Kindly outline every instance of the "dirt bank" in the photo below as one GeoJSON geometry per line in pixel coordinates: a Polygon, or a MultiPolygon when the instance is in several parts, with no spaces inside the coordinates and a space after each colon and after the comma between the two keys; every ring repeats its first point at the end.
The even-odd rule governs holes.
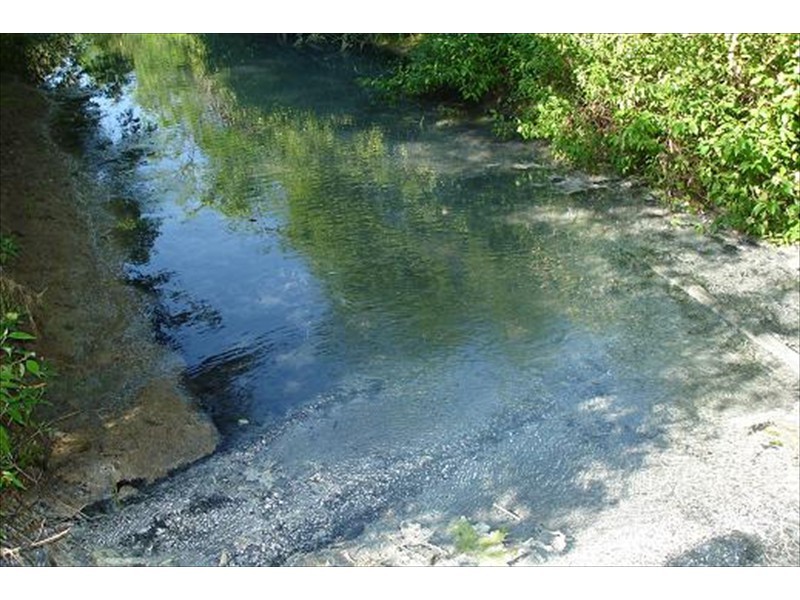
{"type": "Polygon", "coordinates": [[[39,416],[53,425],[53,447],[48,469],[34,492],[21,499],[27,512],[33,503],[50,515],[70,516],[99,499],[134,493],[136,484],[151,481],[213,452],[219,439],[216,430],[179,385],[180,360],[153,341],[144,301],[120,280],[120,260],[106,241],[111,218],[103,212],[103,190],[83,176],[79,165],[53,142],[48,125],[57,107],[39,91],[7,79],[0,84],[0,207],[2,234],[14,236],[21,250],[20,257],[7,268],[6,275],[41,296],[36,315],[38,351],[57,372],[48,392],[49,404],[39,416]]]}

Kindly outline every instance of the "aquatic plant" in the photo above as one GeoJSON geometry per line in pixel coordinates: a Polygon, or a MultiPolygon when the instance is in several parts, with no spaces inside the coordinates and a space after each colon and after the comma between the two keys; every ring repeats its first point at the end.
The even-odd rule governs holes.
{"type": "Polygon", "coordinates": [[[500,557],[505,554],[504,543],[508,533],[503,529],[491,530],[485,533],[480,532],[471,522],[462,516],[453,526],[451,531],[454,539],[454,544],[457,554],[469,554],[488,557],[500,557]]]}

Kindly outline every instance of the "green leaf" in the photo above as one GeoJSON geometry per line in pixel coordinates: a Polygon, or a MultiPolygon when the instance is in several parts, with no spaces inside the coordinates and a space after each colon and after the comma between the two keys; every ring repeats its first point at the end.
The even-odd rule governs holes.
{"type": "Polygon", "coordinates": [[[32,340],[37,339],[33,335],[20,331],[14,331],[7,336],[12,339],[21,340],[32,340]]]}
{"type": "Polygon", "coordinates": [[[10,436],[6,428],[2,425],[0,425],[0,460],[11,453],[11,443],[10,436]]]}
{"type": "Polygon", "coordinates": [[[7,409],[7,414],[10,416],[11,420],[21,425],[25,425],[25,419],[23,414],[16,405],[9,405],[7,409]]]}
{"type": "Polygon", "coordinates": [[[26,370],[34,375],[38,376],[41,374],[40,365],[37,361],[31,359],[27,359],[25,363],[26,370]]]}
{"type": "Polygon", "coordinates": [[[3,470],[0,474],[0,489],[11,486],[15,487],[19,489],[24,489],[24,485],[22,483],[12,471],[3,470]]]}

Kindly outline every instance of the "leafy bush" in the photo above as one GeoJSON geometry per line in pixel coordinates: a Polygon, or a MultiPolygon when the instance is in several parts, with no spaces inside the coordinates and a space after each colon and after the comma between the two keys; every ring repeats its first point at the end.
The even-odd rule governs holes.
{"type": "Polygon", "coordinates": [[[24,330],[20,306],[29,306],[33,302],[31,294],[3,274],[1,269],[19,254],[19,247],[11,236],[0,235],[0,491],[13,487],[21,488],[26,477],[26,469],[42,457],[42,431],[35,421],[33,414],[36,407],[43,402],[46,382],[46,369],[29,345],[35,337],[24,330]]]}
{"type": "Polygon", "coordinates": [[[487,104],[498,119],[513,119],[517,133],[524,138],[548,138],[556,153],[580,166],[609,167],[625,174],[638,174],[664,189],[673,199],[686,200],[717,210],[723,223],[760,237],[787,242],[800,242],[798,127],[800,116],[800,34],[702,34],[620,35],[593,34],[423,35],[407,61],[379,86],[386,90],[417,95],[453,95],[466,102],[487,104]]]}
{"type": "Polygon", "coordinates": [[[37,460],[41,452],[40,431],[33,419],[33,410],[43,402],[46,376],[45,370],[34,352],[24,346],[35,337],[20,328],[20,314],[7,311],[0,319],[0,352],[3,360],[0,366],[0,490],[10,487],[23,487],[22,479],[28,466],[37,460]]]}
{"type": "Polygon", "coordinates": [[[399,69],[393,77],[387,81],[385,88],[389,90],[401,90],[406,93],[417,95],[457,95],[464,100],[478,102],[491,90],[498,90],[504,86],[503,71],[493,68],[497,64],[502,46],[494,42],[494,37],[489,35],[476,35],[454,34],[452,35],[432,35],[423,37],[421,42],[412,50],[410,63],[399,69]]]}
{"type": "Polygon", "coordinates": [[[521,100],[543,97],[548,89],[569,89],[573,84],[562,46],[570,41],[566,36],[536,36],[516,34],[431,34],[422,36],[408,54],[408,60],[389,77],[376,83],[377,87],[389,92],[425,96],[453,96],[461,100],[478,103],[490,101],[505,111],[521,100]]]}

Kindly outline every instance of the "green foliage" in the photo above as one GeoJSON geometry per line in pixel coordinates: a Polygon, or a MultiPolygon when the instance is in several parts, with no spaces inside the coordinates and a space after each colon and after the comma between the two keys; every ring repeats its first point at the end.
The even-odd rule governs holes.
{"type": "Polygon", "coordinates": [[[503,83],[501,70],[492,68],[496,64],[498,50],[503,47],[495,43],[492,35],[476,35],[454,34],[425,36],[419,44],[411,51],[411,62],[399,70],[387,84],[387,89],[397,89],[414,95],[457,94],[464,100],[480,102],[490,90],[501,88],[503,83]]]}
{"type": "Polygon", "coordinates": [[[460,100],[477,103],[490,101],[504,110],[515,106],[521,100],[543,97],[548,89],[570,89],[573,84],[562,46],[569,40],[564,36],[535,36],[516,34],[432,34],[421,36],[408,55],[409,60],[397,69],[392,76],[384,80],[373,82],[377,87],[389,92],[426,96],[454,96],[460,100]]]}
{"type": "Polygon", "coordinates": [[[0,235],[0,267],[7,265],[10,261],[18,256],[19,252],[19,247],[15,239],[10,236],[0,235]]]}
{"type": "Polygon", "coordinates": [[[673,199],[697,202],[720,213],[720,222],[757,236],[784,242],[800,242],[798,126],[800,111],[799,34],[608,35],[604,34],[562,35],[457,35],[423,35],[406,64],[377,86],[390,91],[418,95],[455,94],[462,102],[489,103],[496,118],[513,119],[521,137],[549,139],[556,153],[578,165],[588,167],[608,166],[624,174],[638,174],[666,190],[673,199]]]}
{"type": "Polygon", "coordinates": [[[78,36],[71,34],[4,34],[0,35],[0,71],[15,74],[32,83],[40,83],[57,68],[74,49],[77,42],[78,36]]]}
{"type": "Polygon", "coordinates": [[[34,420],[33,412],[44,400],[47,372],[45,367],[34,352],[28,349],[28,343],[35,338],[20,326],[21,316],[15,312],[6,312],[0,318],[0,355],[2,359],[0,366],[0,491],[10,487],[22,488],[27,467],[41,457],[40,430],[34,420]]]}

